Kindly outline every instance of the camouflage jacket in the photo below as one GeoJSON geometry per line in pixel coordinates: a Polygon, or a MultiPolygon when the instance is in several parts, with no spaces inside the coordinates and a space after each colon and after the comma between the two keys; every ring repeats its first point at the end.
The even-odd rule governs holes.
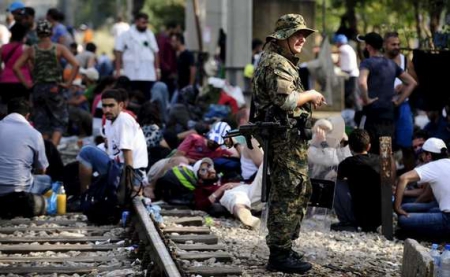
{"type": "Polygon", "coordinates": [[[307,103],[300,107],[297,107],[297,101],[299,94],[304,92],[299,75],[297,64],[299,59],[286,51],[274,43],[271,42],[262,55],[259,64],[255,71],[253,79],[253,99],[255,107],[255,117],[264,118],[266,112],[274,105],[280,108],[279,110],[286,113],[290,117],[297,117],[306,112],[309,119],[311,116],[311,105],[307,103]]]}

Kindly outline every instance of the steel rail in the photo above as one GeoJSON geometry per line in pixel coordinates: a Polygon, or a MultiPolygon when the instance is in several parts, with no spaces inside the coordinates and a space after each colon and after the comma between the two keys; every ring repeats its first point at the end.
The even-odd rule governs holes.
{"type": "Polygon", "coordinates": [[[152,256],[152,259],[168,277],[181,277],[182,275],[179,271],[177,265],[168,251],[165,244],[162,240],[159,233],[142,202],[138,197],[133,199],[133,206],[135,210],[140,222],[145,230],[146,236],[149,242],[150,246],[152,250],[156,255],[152,256]]]}

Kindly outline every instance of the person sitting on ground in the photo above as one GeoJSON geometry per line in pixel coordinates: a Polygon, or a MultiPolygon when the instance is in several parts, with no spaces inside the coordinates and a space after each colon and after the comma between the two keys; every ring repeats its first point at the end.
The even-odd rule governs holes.
{"type": "MultiPolygon", "coordinates": [[[[263,153],[262,148],[259,147],[259,142],[253,137],[251,137],[251,144],[254,149],[250,149],[247,144],[246,140],[244,136],[237,136],[230,139],[232,140],[226,140],[239,152],[240,158],[240,167],[242,178],[246,183],[251,183],[254,179],[263,160],[263,153]]],[[[249,112],[249,108],[243,108],[236,113],[236,117],[237,127],[240,127],[241,125],[248,124],[249,112]]]]}
{"type": "Polygon", "coordinates": [[[219,148],[224,142],[222,137],[227,131],[231,129],[228,123],[220,122],[207,134],[207,138],[204,137],[195,133],[189,135],[182,143],[171,157],[159,160],[150,169],[147,175],[149,185],[144,190],[145,195],[153,199],[155,198],[154,190],[157,180],[160,178],[170,169],[181,164],[194,164],[196,161],[206,157],[213,159],[219,157],[238,155],[237,151],[233,153],[227,149],[219,148]]]}
{"type": "Polygon", "coordinates": [[[162,124],[158,107],[155,103],[150,102],[146,102],[140,109],[138,116],[138,121],[144,133],[146,140],[149,157],[149,168],[158,161],[166,157],[170,152],[170,148],[167,143],[163,137],[162,130],[162,124]]]}
{"type": "Polygon", "coordinates": [[[223,122],[219,122],[214,125],[205,137],[197,134],[191,134],[180,144],[175,153],[174,156],[183,156],[187,158],[191,164],[205,157],[213,159],[219,157],[239,157],[237,151],[232,152],[232,149],[225,149],[220,146],[224,144],[224,139],[222,138],[231,128],[227,123],[223,122]]]}
{"type": "Polygon", "coordinates": [[[368,153],[371,146],[369,132],[359,129],[355,129],[349,136],[349,145],[352,152],[353,156],[347,158],[338,165],[337,181],[334,204],[335,211],[340,222],[331,226],[331,229],[337,231],[356,231],[358,226],[365,232],[371,232],[376,231],[377,227],[381,224],[381,200],[380,177],[380,164],[378,155],[368,153]]]}
{"type": "Polygon", "coordinates": [[[251,210],[260,212],[262,208],[261,201],[261,193],[263,166],[261,164],[254,179],[249,185],[241,182],[237,183],[228,183],[225,185],[231,184],[233,188],[226,190],[220,200],[220,204],[225,207],[228,211],[240,220],[244,225],[254,229],[259,229],[260,225],[260,219],[252,215],[251,210]]]}
{"type": "MultiPolygon", "coordinates": [[[[433,198],[431,190],[426,183],[421,183],[413,182],[409,183],[405,189],[403,203],[411,203],[415,202],[419,203],[431,201],[430,196],[433,198]]],[[[420,165],[424,164],[422,147],[425,142],[429,137],[427,132],[423,130],[419,130],[414,132],[412,140],[412,145],[414,153],[416,166],[420,166],[420,165]]]]}
{"type": "Polygon", "coordinates": [[[110,89],[102,93],[102,108],[107,120],[103,130],[106,137],[106,152],[97,147],[88,145],[83,147],[76,158],[80,162],[79,169],[81,192],[85,191],[91,183],[93,173],[97,172],[101,175],[106,174],[111,160],[116,161],[122,165],[128,165],[133,167],[136,173],[136,178],[141,179],[136,181],[145,181],[145,170],[148,164],[148,157],[146,144],[144,135],[141,128],[134,118],[127,113],[123,111],[124,102],[122,93],[118,90],[110,89]]]}
{"type": "Polygon", "coordinates": [[[69,133],[75,134],[81,136],[79,137],[84,137],[92,135],[92,125],[93,119],[91,114],[89,111],[89,104],[84,94],[84,88],[82,85],[81,79],[76,79],[73,83],[69,90],[70,95],[67,101],[68,105],[69,117],[69,133]]]}
{"type": "Polygon", "coordinates": [[[235,183],[222,183],[221,178],[216,173],[213,160],[209,158],[203,158],[195,163],[193,167],[194,174],[197,178],[197,183],[194,190],[194,206],[196,209],[205,211],[214,216],[217,216],[227,214],[226,209],[218,202],[224,194],[224,192],[240,185],[235,183]]]}
{"type": "Polygon", "coordinates": [[[351,155],[350,149],[346,146],[341,146],[341,141],[347,142],[347,137],[345,133],[345,123],[343,118],[340,116],[334,116],[327,119],[320,119],[314,124],[313,129],[314,134],[308,149],[308,161],[310,173],[310,178],[336,181],[337,167],[340,162],[351,155]]]}
{"type": "Polygon", "coordinates": [[[398,224],[402,231],[413,237],[440,238],[450,236],[450,192],[448,184],[450,177],[450,160],[448,157],[447,147],[443,140],[436,138],[429,138],[422,147],[422,151],[423,160],[427,163],[401,175],[398,182],[395,197],[395,202],[394,206],[395,212],[399,215],[398,220],[398,224]],[[405,187],[409,182],[428,182],[439,207],[428,207],[424,204],[425,209],[408,212],[402,203],[405,187]]]}
{"type": "Polygon", "coordinates": [[[8,114],[0,123],[0,165],[0,217],[27,216],[41,215],[45,213],[45,200],[44,198],[28,194],[30,193],[40,195],[47,191],[51,186],[51,178],[45,174],[46,169],[49,165],[42,135],[29,124],[28,120],[30,113],[30,107],[27,101],[21,98],[12,98],[8,104],[8,114]],[[30,205],[25,199],[29,199],[33,204],[29,207],[32,211],[26,211],[22,205],[30,205]]]}

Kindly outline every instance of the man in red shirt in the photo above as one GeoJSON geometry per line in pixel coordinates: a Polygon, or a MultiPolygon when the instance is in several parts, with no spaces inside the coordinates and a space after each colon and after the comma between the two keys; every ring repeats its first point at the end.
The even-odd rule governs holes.
{"type": "Polygon", "coordinates": [[[213,215],[228,214],[228,212],[218,201],[223,195],[225,191],[233,188],[241,184],[237,183],[225,183],[216,173],[213,161],[209,158],[203,158],[195,163],[193,167],[194,174],[198,178],[196,187],[194,191],[194,200],[196,209],[203,210],[213,215]]]}
{"type": "Polygon", "coordinates": [[[227,123],[223,122],[218,122],[211,127],[211,131],[205,137],[197,134],[192,134],[185,138],[178,148],[174,156],[183,156],[187,158],[191,164],[205,157],[213,159],[219,157],[240,157],[236,150],[234,153],[227,149],[224,149],[220,147],[224,142],[223,137],[231,128],[227,123]]]}

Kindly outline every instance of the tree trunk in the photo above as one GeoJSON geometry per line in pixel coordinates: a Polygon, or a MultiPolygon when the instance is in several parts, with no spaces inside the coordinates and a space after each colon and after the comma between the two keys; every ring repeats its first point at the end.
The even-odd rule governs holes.
{"type": "Polygon", "coordinates": [[[431,0],[430,3],[429,15],[430,17],[430,25],[429,23],[431,35],[435,35],[434,34],[438,29],[440,20],[440,16],[442,11],[444,7],[444,1],[442,0],[431,0]]]}
{"type": "MultiPolygon", "coordinates": [[[[419,9],[419,0],[414,0],[413,2],[414,12],[414,16],[416,23],[416,27],[417,37],[420,44],[420,42],[422,38],[421,18],[420,16],[419,9]]],[[[420,48],[420,45],[419,46],[420,48]]]]}
{"type": "Polygon", "coordinates": [[[143,0],[133,0],[133,8],[132,13],[133,17],[138,13],[140,12],[144,5],[145,1],[143,0]]]}
{"type": "Polygon", "coordinates": [[[358,34],[357,21],[355,8],[356,4],[356,0],[347,0],[345,1],[346,11],[346,15],[348,22],[349,25],[348,26],[351,32],[351,37],[348,38],[350,39],[355,39],[357,34],[358,34]]]}

